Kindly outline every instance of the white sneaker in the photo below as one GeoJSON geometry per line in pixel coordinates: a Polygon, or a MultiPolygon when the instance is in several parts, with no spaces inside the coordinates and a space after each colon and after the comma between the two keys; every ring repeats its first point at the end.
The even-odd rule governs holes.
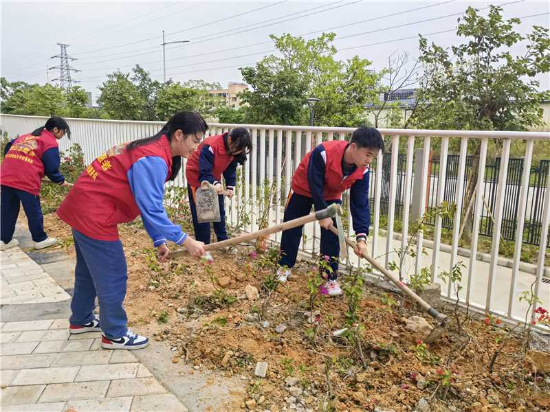
{"type": "Polygon", "coordinates": [[[10,242],[6,243],[5,243],[2,241],[0,241],[0,250],[6,250],[15,247],[19,245],[19,243],[17,239],[12,239],[10,242]]]}
{"type": "Polygon", "coordinates": [[[34,242],[34,249],[38,250],[50,247],[56,244],[57,243],[57,239],[55,238],[49,238],[49,237],[44,240],[40,242],[34,242]]]}
{"type": "Polygon", "coordinates": [[[291,275],[291,270],[289,269],[279,268],[277,271],[277,280],[281,283],[286,283],[288,279],[291,275]]]}
{"type": "Polygon", "coordinates": [[[324,286],[329,296],[337,296],[342,295],[342,291],[340,286],[337,280],[330,280],[326,282],[324,286]]]}
{"type": "Polygon", "coordinates": [[[125,336],[117,339],[111,339],[102,334],[102,340],[101,347],[105,349],[118,349],[133,350],[145,348],[149,343],[149,339],[143,336],[133,333],[128,330],[125,336]]]}

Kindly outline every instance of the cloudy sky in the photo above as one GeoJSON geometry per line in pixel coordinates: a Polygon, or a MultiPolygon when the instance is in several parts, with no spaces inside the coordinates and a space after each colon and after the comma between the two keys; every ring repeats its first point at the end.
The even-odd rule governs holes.
{"type": "MultiPolygon", "coordinates": [[[[454,30],[458,18],[469,5],[478,8],[485,14],[489,4],[497,4],[503,7],[505,18],[520,17],[522,22],[518,29],[523,34],[530,32],[533,25],[550,26],[550,3],[546,1],[510,0],[490,3],[473,1],[468,2],[444,0],[424,2],[378,2],[366,0],[299,1],[277,0],[268,2],[247,1],[113,2],[91,2],[87,1],[53,2],[1,1],[1,75],[12,81],[18,80],[43,84],[59,75],[59,71],[46,69],[59,64],[59,59],[49,58],[60,53],[58,43],[69,43],[68,54],[77,59],[70,64],[81,71],[72,74],[82,87],[98,96],[97,86],[106,80],[106,74],[117,70],[128,71],[136,64],[142,65],[156,80],[163,81],[161,38],[164,29],[167,42],[185,40],[190,43],[166,45],[166,63],[167,77],[180,81],[200,79],[225,85],[231,81],[242,82],[239,67],[252,65],[266,55],[273,53],[273,45],[268,36],[286,33],[311,39],[323,32],[335,32],[338,58],[345,59],[356,55],[370,60],[374,70],[384,68],[389,56],[397,52],[409,53],[411,63],[418,55],[418,33],[439,45],[447,47],[458,41],[454,30]]],[[[541,89],[550,89],[549,76],[540,76],[541,89]]],[[[521,54],[525,48],[517,47],[512,52],[521,54]]]]}

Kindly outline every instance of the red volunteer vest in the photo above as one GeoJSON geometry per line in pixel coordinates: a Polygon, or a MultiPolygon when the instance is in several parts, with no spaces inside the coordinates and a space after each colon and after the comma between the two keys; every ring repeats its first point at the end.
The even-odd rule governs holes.
{"type": "Polygon", "coordinates": [[[97,240],[114,241],[118,240],[117,224],[133,221],[140,213],[132,193],[127,177],[127,173],[134,163],[143,157],[154,156],[162,158],[168,166],[167,181],[171,174],[172,164],[172,154],[167,136],[163,135],[160,140],[148,145],[138,147],[129,152],[125,148],[128,142],[114,147],[94,160],[80,176],[62,203],[57,211],[58,216],[71,227],[87,236],[97,240]]]}
{"type": "Polygon", "coordinates": [[[44,166],[41,159],[43,154],[49,149],[58,147],[58,142],[53,133],[44,129],[39,137],[31,134],[22,135],[15,140],[2,163],[0,173],[0,180],[2,185],[25,191],[37,196],[39,195],[41,187],[41,181],[44,176],[44,166]]]}
{"type": "MultiPolygon", "coordinates": [[[[357,168],[351,175],[344,177],[341,164],[345,149],[349,143],[345,141],[330,141],[322,143],[326,153],[325,176],[323,194],[324,200],[336,200],[340,199],[343,192],[348,189],[357,181],[362,179],[366,168],[364,167],[357,168]]],[[[308,177],[308,167],[312,151],[310,151],[301,161],[293,176],[291,188],[294,192],[303,196],[312,197],[309,186],[308,177]]]]}
{"type": "Polygon", "coordinates": [[[201,151],[205,145],[209,145],[214,154],[214,162],[212,174],[216,180],[221,182],[221,178],[222,174],[232,162],[235,157],[227,153],[224,142],[224,136],[228,135],[228,133],[223,133],[225,134],[212,136],[207,138],[199,145],[197,150],[193,152],[186,165],[186,178],[189,185],[196,188],[200,187],[199,176],[199,159],[201,151]]]}

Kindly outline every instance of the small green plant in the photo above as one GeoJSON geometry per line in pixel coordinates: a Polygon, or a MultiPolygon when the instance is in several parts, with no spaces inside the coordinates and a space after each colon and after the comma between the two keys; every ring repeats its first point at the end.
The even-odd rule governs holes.
{"type": "Polygon", "coordinates": [[[281,362],[282,365],[284,370],[285,376],[294,376],[295,372],[294,361],[292,358],[283,358],[281,362]]]}
{"type": "Polygon", "coordinates": [[[168,322],[168,320],[169,316],[167,311],[163,311],[158,315],[157,319],[158,323],[163,324],[169,323],[168,322]]]}
{"type": "Polygon", "coordinates": [[[227,318],[223,317],[218,317],[213,320],[213,323],[215,323],[221,326],[225,326],[228,322],[227,318]]]}
{"type": "Polygon", "coordinates": [[[451,282],[455,292],[456,300],[454,306],[454,313],[457,327],[460,332],[462,329],[462,325],[459,314],[460,291],[463,289],[460,283],[462,279],[462,268],[466,268],[462,262],[457,262],[459,263],[455,264],[450,272],[446,272],[444,271],[439,274],[439,278],[443,280],[446,283],[451,282]]]}
{"type": "Polygon", "coordinates": [[[398,305],[397,301],[394,299],[392,295],[387,293],[383,293],[380,298],[381,303],[388,307],[388,309],[391,313],[393,307],[398,305]]]}
{"type": "Polygon", "coordinates": [[[424,291],[426,286],[430,284],[432,276],[432,272],[430,267],[421,268],[420,273],[411,275],[410,278],[409,284],[414,291],[418,294],[424,291]]]}
{"type": "Polygon", "coordinates": [[[435,364],[439,364],[440,360],[438,356],[435,355],[430,352],[427,346],[423,341],[419,340],[416,345],[413,349],[418,360],[424,363],[435,364]]]}
{"type": "Polygon", "coordinates": [[[215,290],[213,294],[214,298],[221,306],[230,305],[237,301],[237,297],[230,295],[221,287],[218,279],[213,273],[210,262],[205,262],[204,265],[205,270],[215,290]]]}

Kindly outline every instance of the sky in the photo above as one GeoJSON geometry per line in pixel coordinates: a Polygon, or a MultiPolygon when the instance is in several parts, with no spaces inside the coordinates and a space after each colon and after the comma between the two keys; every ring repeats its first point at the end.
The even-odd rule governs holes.
{"type": "MultiPolygon", "coordinates": [[[[430,41],[447,48],[459,41],[455,29],[457,20],[469,6],[480,9],[485,15],[489,4],[501,5],[505,18],[520,17],[523,21],[516,29],[523,34],[529,33],[534,25],[550,28],[550,1],[509,0],[492,2],[439,0],[420,2],[413,1],[385,2],[362,0],[301,1],[279,0],[262,2],[252,1],[109,2],[74,1],[67,2],[25,1],[11,2],[1,0],[1,52],[0,75],[9,80],[43,84],[59,76],[59,70],[51,68],[59,65],[59,58],[50,58],[60,54],[58,43],[68,44],[68,55],[76,59],[69,64],[80,71],[71,73],[77,84],[93,94],[95,100],[99,95],[98,87],[106,80],[106,75],[117,70],[128,72],[138,63],[149,72],[153,79],[163,81],[162,30],[167,42],[188,40],[190,42],[165,45],[167,78],[183,82],[194,78],[218,83],[227,88],[227,82],[242,82],[239,67],[251,66],[275,50],[269,36],[287,33],[309,39],[319,36],[323,32],[336,32],[335,46],[338,50],[337,59],[347,59],[356,55],[372,62],[371,69],[380,70],[386,66],[390,57],[402,53],[408,54],[408,66],[412,66],[418,57],[418,35],[422,34],[430,41]]],[[[550,75],[539,76],[542,91],[550,89],[550,75]]],[[[525,53],[525,45],[512,48],[512,53],[525,53]]]]}

